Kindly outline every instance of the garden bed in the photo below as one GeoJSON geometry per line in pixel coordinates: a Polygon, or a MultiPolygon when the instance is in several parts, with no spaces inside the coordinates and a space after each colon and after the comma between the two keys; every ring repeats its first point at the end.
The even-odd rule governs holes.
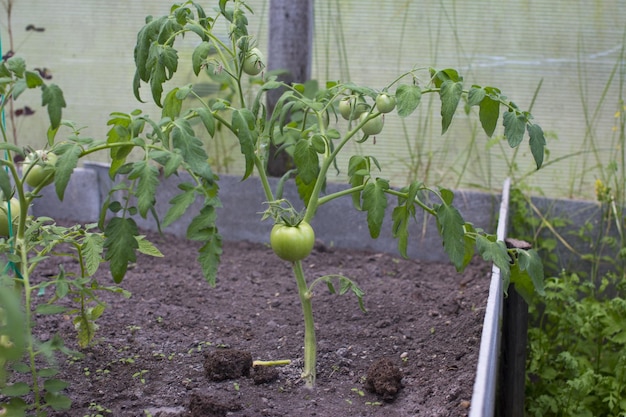
{"type": "MultiPolygon", "coordinates": [[[[365,292],[365,314],[351,294],[332,295],[325,289],[317,291],[313,304],[318,336],[318,375],[316,388],[310,392],[301,382],[303,330],[301,309],[289,264],[276,258],[265,244],[242,241],[226,243],[215,289],[204,281],[196,260],[196,244],[171,235],[161,236],[150,233],[150,238],[167,257],[163,258],[140,258],[121,285],[133,294],[129,301],[118,295],[105,295],[108,307],[101,319],[97,342],[83,351],[84,358],[60,363],[62,379],[72,382],[67,394],[73,399],[72,411],[58,412],[55,416],[81,417],[86,415],[135,416],[333,416],[465,416],[469,413],[491,265],[474,261],[462,275],[449,264],[412,261],[381,253],[319,245],[303,265],[309,278],[338,272],[356,281],[365,292]],[[292,359],[291,365],[279,367],[276,381],[255,384],[254,374],[221,381],[209,381],[204,370],[205,356],[227,349],[249,352],[254,360],[292,359]],[[403,387],[393,401],[386,401],[366,389],[367,369],[380,358],[389,358],[401,371],[403,387]]],[[[44,340],[59,331],[68,343],[74,339],[71,320],[39,317],[38,332],[44,340]]],[[[97,275],[102,284],[112,283],[104,268],[97,275]]],[[[56,273],[52,263],[39,270],[42,275],[56,273]]]]}

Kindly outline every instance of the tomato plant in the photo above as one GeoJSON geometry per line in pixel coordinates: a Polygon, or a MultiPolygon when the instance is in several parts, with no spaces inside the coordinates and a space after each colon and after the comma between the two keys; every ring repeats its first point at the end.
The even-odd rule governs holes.
{"type": "MultiPolygon", "coordinates": [[[[92,277],[109,253],[114,253],[117,248],[110,238],[115,227],[129,227],[130,236],[121,243],[128,248],[125,260],[110,259],[110,265],[117,281],[125,273],[128,262],[136,257],[137,252],[160,256],[159,251],[135,231],[132,220],[122,223],[113,222],[113,227],[105,234],[105,223],[64,227],[56,224],[51,217],[35,218],[28,213],[29,207],[41,201],[40,190],[54,179],[56,195],[62,200],[69,181],[79,159],[91,153],[116,149],[120,143],[98,141],[82,136],[74,124],[61,118],[65,102],[61,88],[54,84],[47,84],[37,70],[30,70],[22,58],[14,56],[0,63],[0,113],[4,112],[6,106],[26,89],[41,90],[42,105],[47,108],[50,121],[45,149],[31,152],[10,143],[6,129],[1,129],[0,156],[0,252],[3,256],[3,270],[0,276],[0,414],[16,416],[35,415],[48,415],[50,409],[62,410],[71,408],[71,400],[63,393],[66,383],[55,378],[53,353],[62,353],[74,357],[80,354],[67,348],[59,335],[52,335],[49,340],[38,340],[33,330],[36,325],[35,315],[59,314],[71,319],[75,329],[78,346],[84,348],[93,341],[97,327],[96,321],[105,312],[105,304],[98,298],[102,292],[113,292],[128,296],[127,292],[114,285],[103,285],[92,277]],[[41,275],[37,270],[39,263],[50,256],[59,259],[56,273],[41,275]],[[67,138],[57,142],[56,138],[61,128],[70,130],[67,138]],[[63,264],[68,257],[76,267],[77,271],[66,270],[63,264]],[[16,368],[21,374],[28,373],[30,377],[10,378],[16,368]],[[39,301],[34,303],[34,293],[39,301]]],[[[129,140],[122,152],[142,146],[129,140]]],[[[128,211],[136,211],[134,206],[125,204],[128,211]]]]}
{"type": "Polygon", "coordinates": [[[54,167],[58,157],[52,152],[47,152],[42,150],[38,150],[27,154],[22,168],[24,175],[24,179],[26,183],[32,187],[43,187],[52,183],[54,176],[54,167]]]}
{"type": "Polygon", "coordinates": [[[296,225],[290,225],[282,223],[278,223],[273,226],[270,236],[270,245],[277,256],[284,260],[292,262],[299,261],[307,257],[311,252],[314,246],[315,240],[315,234],[313,229],[307,222],[301,222],[296,225]]]}
{"type": "MultiPolygon", "coordinates": [[[[207,278],[213,285],[221,249],[221,238],[215,224],[215,209],[218,205],[216,179],[206,162],[207,158],[193,126],[202,126],[212,138],[218,125],[237,136],[244,161],[243,180],[256,173],[260,179],[265,201],[271,205],[262,218],[272,218],[276,225],[291,216],[292,204],[282,208],[284,186],[295,186],[303,209],[295,217],[310,225],[321,206],[339,198],[352,198],[355,209],[363,212],[372,238],[378,237],[390,202],[396,202],[391,214],[393,236],[398,239],[398,251],[406,257],[409,240],[409,225],[419,209],[435,218],[445,251],[459,272],[465,268],[476,252],[500,267],[507,286],[511,275],[510,254],[504,243],[465,221],[454,205],[454,193],[448,189],[428,186],[418,181],[394,186],[375,169],[379,168],[375,155],[352,155],[347,168],[349,183],[346,190],[329,194],[325,190],[330,168],[338,169],[338,155],[350,149],[349,144],[364,141],[383,130],[383,113],[396,109],[397,117],[405,118],[413,115],[425,94],[435,94],[441,102],[441,133],[447,132],[462,99],[470,112],[477,107],[481,126],[487,136],[493,136],[498,120],[503,119],[504,135],[512,147],[519,146],[527,132],[531,152],[538,168],[542,166],[545,144],[543,129],[533,122],[532,114],[519,108],[495,87],[474,85],[468,88],[462,75],[455,69],[413,68],[380,89],[348,82],[329,81],[312,93],[305,84],[286,84],[272,74],[264,74],[255,81],[253,95],[245,94],[238,67],[257,41],[247,30],[249,7],[242,1],[220,0],[214,17],[209,17],[199,5],[190,1],[172,6],[169,15],[149,19],[138,35],[135,50],[136,69],[134,91],[136,98],[141,101],[140,87],[147,85],[155,103],[162,107],[162,117],[159,122],[131,115],[110,121],[114,127],[151,126],[162,142],[171,143],[177,151],[150,152],[168,175],[183,166],[191,172],[194,183],[181,185],[181,193],[174,198],[162,224],[167,225],[181,216],[199,193],[204,198],[205,206],[191,222],[187,234],[190,239],[205,241],[198,256],[207,278]],[[191,67],[197,77],[203,72],[224,74],[222,88],[228,92],[228,100],[200,100],[189,86],[173,87],[165,94],[164,89],[179,66],[179,55],[174,46],[175,38],[197,35],[199,42],[192,53],[191,67]],[[267,166],[271,144],[293,156],[294,167],[273,186],[268,177],[267,166]],[[281,93],[271,112],[265,105],[266,94],[274,89],[281,93]],[[224,19],[228,30],[227,36],[216,33],[217,19],[224,19]],[[342,115],[335,125],[328,125],[328,114],[342,115]],[[183,101],[193,97],[192,105],[183,112],[183,101]],[[202,123],[191,124],[196,119],[202,123]]],[[[274,228],[272,247],[280,257],[291,262],[303,310],[305,330],[303,377],[309,387],[315,384],[316,345],[311,302],[314,286],[323,281],[331,288],[333,279],[339,280],[343,292],[351,289],[360,302],[363,294],[357,284],[342,276],[324,276],[307,282],[301,260],[310,250],[314,235],[280,224],[274,228]],[[299,242],[288,251],[277,238],[282,242],[299,242]]],[[[127,152],[116,150],[111,153],[111,174],[129,173],[129,179],[138,181],[139,211],[143,216],[152,210],[158,172],[144,161],[132,163],[126,161],[127,152]]],[[[539,282],[537,260],[525,260],[518,269],[533,276],[534,282],[539,282]]],[[[252,71],[260,75],[259,66],[253,65],[252,71]]],[[[115,132],[110,140],[118,140],[115,132]]]]}

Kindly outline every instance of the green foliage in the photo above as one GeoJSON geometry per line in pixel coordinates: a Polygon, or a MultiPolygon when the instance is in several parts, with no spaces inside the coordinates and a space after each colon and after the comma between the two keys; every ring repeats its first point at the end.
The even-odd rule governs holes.
{"type": "Polygon", "coordinates": [[[541,298],[541,303],[531,308],[531,316],[541,326],[529,329],[529,359],[527,367],[527,413],[531,416],[626,416],[626,282],[623,277],[612,273],[607,274],[598,286],[574,273],[564,273],[545,281],[545,296],[541,298]]]}

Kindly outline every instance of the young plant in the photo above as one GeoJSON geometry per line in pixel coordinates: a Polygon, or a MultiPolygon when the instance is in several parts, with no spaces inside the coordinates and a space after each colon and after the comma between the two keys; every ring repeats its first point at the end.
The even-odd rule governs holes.
{"type": "MultiPolygon", "coordinates": [[[[313,286],[323,282],[334,292],[333,282],[339,281],[341,293],[351,290],[360,300],[363,294],[356,284],[341,276],[325,276],[308,283],[301,262],[311,250],[315,235],[310,225],[320,206],[338,198],[352,198],[355,209],[366,212],[368,228],[373,239],[379,236],[390,197],[398,202],[392,212],[393,236],[397,238],[399,252],[406,257],[409,238],[409,222],[420,209],[435,218],[445,251],[459,272],[467,266],[475,252],[500,267],[507,288],[510,277],[521,277],[529,289],[541,289],[544,274],[536,252],[508,249],[493,236],[465,221],[453,204],[455,195],[448,189],[428,186],[418,181],[397,189],[377,173],[378,163],[374,155],[353,155],[348,165],[349,187],[337,193],[325,194],[329,168],[338,168],[338,155],[346,150],[349,143],[363,143],[384,130],[383,117],[408,117],[415,111],[423,95],[434,94],[440,98],[442,133],[447,131],[462,99],[469,108],[477,107],[481,124],[487,136],[493,135],[503,108],[504,134],[512,148],[519,146],[527,132],[532,155],[538,169],[543,163],[545,140],[541,127],[533,122],[531,114],[519,108],[496,88],[472,85],[468,90],[461,75],[454,69],[415,68],[401,75],[381,90],[352,83],[330,82],[312,94],[301,84],[288,85],[263,72],[262,54],[247,29],[249,7],[242,1],[219,0],[215,15],[209,16],[198,3],[191,1],[173,5],[167,15],[149,18],[138,34],[135,55],[136,70],[134,88],[137,99],[141,100],[140,87],[148,84],[153,101],[162,108],[162,118],[157,122],[136,114],[118,115],[109,122],[113,125],[107,144],[113,147],[110,175],[125,174],[135,183],[126,188],[137,196],[139,213],[144,216],[152,210],[160,172],[148,159],[162,164],[164,176],[170,176],[182,167],[190,173],[194,182],[180,184],[181,193],[173,198],[162,225],[170,224],[182,215],[199,194],[204,198],[204,207],[192,221],[187,231],[188,238],[205,242],[198,255],[207,280],[213,285],[221,251],[221,238],[215,225],[215,208],[219,206],[217,179],[207,162],[207,156],[192,124],[196,120],[213,137],[218,124],[238,137],[245,164],[243,179],[257,173],[269,208],[264,217],[276,222],[270,240],[277,256],[291,263],[303,309],[305,332],[305,345],[303,377],[308,387],[315,384],[316,347],[312,308],[313,286]],[[230,99],[203,100],[190,85],[172,88],[164,95],[164,89],[179,67],[179,55],[175,45],[177,39],[192,35],[198,36],[198,43],[191,56],[191,65],[196,77],[202,72],[222,75],[229,80],[230,99]],[[283,176],[274,190],[268,178],[267,165],[270,144],[292,155],[296,167],[283,176]],[[117,142],[130,141],[159,143],[164,149],[149,148],[145,158],[131,163],[126,160],[131,146],[117,142]],[[283,200],[282,190],[287,182],[295,183],[303,209],[298,212],[293,209],[296,203],[283,200]],[[266,92],[279,89],[283,91],[272,112],[268,113],[265,103],[266,92]],[[254,95],[247,99],[246,75],[253,72],[255,76],[254,95]],[[227,21],[228,37],[216,32],[220,19],[227,21]],[[195,98],[198,106],[182,111],[186,98],[195,98]],[[138,137],[146,124],[154,129],[143,138],[138,137]],[[334,115],[338,122],[331,126],[328,122],[334,115]]],[[[118,242],[132,242],[135,232],[124,215],[108,226],[118,242]]],[[[116,258],[125,256],[111,238],[109,250],[116,258]]],[[[110,205],[110,209],[121,209],[120,205],[110,205]]]]}
{"type": "MultiPolygon", "coordinates": [[[[123,267],[111,255],[117,248],[110,243],[115,231],[116,219],[111,219],[107,234],[97,224],[61,226],[48,217],[34,218],[28,212],[30,206],[38,201],[43,188],[53,184],[58,197],[62,200],[73,171],[81,157],[94,152],[115,149],[118,145],[81,137],[80,132],[71,122],[62,120],[61,116],[65,103],[61,89],[56,84],[47,84],[39,73],[28,69],[23,59],[13,56],[0,64],[0,113],[4,113],[5,107],[19,98],[26,89],[40,89],[43,104],[48,110],[50,125],[44,149],[34,150],[21,148],[11,143],[3,124],[1,129],[0,156],[0,250],[5,264],[0,280],[0,413],[15,416],[34,415],[43,416],[51,409],[58,410],[70,408],[71,402],[64,392],[68,384],[56,378],[56,370],[53,365],[54,355],[59,352],[75,357],[79,354],[68,350],[61,336],[55,335],[48,340],[38,340],[35,336],[36,316],[55,314],[72,316],[79,347],[85,347],[93,340],[98,326],[96,322],[106,309],[98,295],[103,291],[119,293],[125,296],[130,295],[119,287],[100,284],[93,276],[107,255],[117,280],[125,273],[128,262],[139,252],[159,257],[161,253],[138,233],[132,235],[132,242],[125,241],[133,250],[122,259],[123,267]],[[59,264],[57,273],[49,277],[41,277],[35,272],[40,263],[50,257],[56,258],[59,264]],[[61,126],[70,128],[70,133],[64,141],[55,142],[56,136],[61,126]],[[65,269],[63,259],[73,258],[72,269],[65,269]]],[[[125,209],[128,213],[137,211],[127,198],[125,209]]],[[[133,147],[137,144],[128,141],[126,145],[133,147]]]]}

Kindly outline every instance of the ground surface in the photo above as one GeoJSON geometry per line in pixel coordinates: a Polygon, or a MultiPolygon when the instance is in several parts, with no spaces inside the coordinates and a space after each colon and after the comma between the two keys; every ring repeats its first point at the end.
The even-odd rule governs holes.
{"type": "MultiPolygon", "coordinates": [[[[318,372],[316,389],[308,391],[299,379],[302,362],[303,326],[301,310],[289,264],[276,258],[267,246],[242,242],[226,242],[216,288],[206,285],[196,261],[195,245],[174,237],[150,235],[166,258],[141,257],[121,285],[133,294],[128,300],[116,295],[106,295],[107,309],[101,319],[97,343],[83,351],[84,359],[62,363],[61,379],[72,381],[68,395],[73,399],[72,411],[53,413],[56,417],[110,416],[119,417],[159,416],[164,417],[232,416],[236,417],[355,416],[467,416],[489,283],[489,266],[483,263],[473,264],[461,275],[449,265],[420,263],[382,254],[334,249],[315,250],[304,264],[309,279],[326,274],[342,274],[358,282],[365,293],[366,314],[361,311],[353,294],[331,295],[325,287],[318,287],[313,302],[318,342],[318,372]],[[259,384],[260,372],[221,381],[208,380],[204,362],[227,349],[261,360],[292,359],[292,364],[277,368],[277,380],[259,384]],[[398,367],[403,387],[391,402],[368,391],[367,371],[373,364],[381,359],[398,367]]],[[[41,318],[40,334],[44,339],[57,331],[72,345],[73,329],[69,318],[41,318]]],[[[97,278],[106,284],[112,283],[103,269],[97,278]]],[[[49,265],[41,273],[52,273],[53,266],[49,265]]]]}

